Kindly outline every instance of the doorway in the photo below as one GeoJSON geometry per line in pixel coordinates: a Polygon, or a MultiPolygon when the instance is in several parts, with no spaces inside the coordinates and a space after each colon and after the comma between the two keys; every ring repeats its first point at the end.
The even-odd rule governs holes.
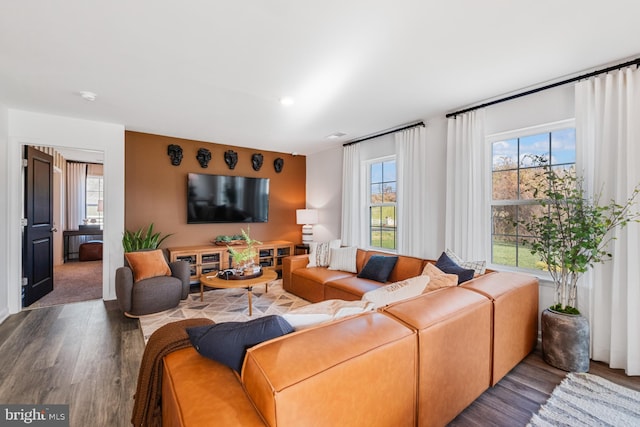
{"type": "Polygon", "coordinates": [[[55,146],[40,146],[33,147],[54,157],[52,200],[53,205],[53,291],[22,309],[30,309],[103,298],[102,226],[104,218],[103,174],[104,153],[99,151],[77,149],[55,146]],[[72,177],[71,169],[82,169],[85,173],[80,177],[72,177]],[[79,185],[74,185],[73,180],[80,180],[79,185]],[[99,246],[99,253],[94,249],[99,246]]]}

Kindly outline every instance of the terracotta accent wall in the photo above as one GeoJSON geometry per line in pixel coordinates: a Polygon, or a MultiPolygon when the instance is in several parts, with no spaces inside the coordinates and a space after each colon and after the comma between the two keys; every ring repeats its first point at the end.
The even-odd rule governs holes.
{"type": "Polygon", "coordinates": [[[301,226],[296,224],[296,209],[305,208],[306,158],[289,154],[237,147],[157,135],[125,131],[125,229],[136,230],[153,222],[154,229],[164,234],[174,233],[161,245],[164,247],[207,244],[218,235],[240,233],[240,229],[250,227],[252,237],[261,241],[284,240],[301,243],[301,226]],[[269,214],[267,223],[192,224],[187,224],[187,173],[198,173],[270,178],[269,214]],[[179,144],[183,150],[183,158],[180,166],[173,166],[166,150],[169,144],[179,144]],[[199,148],[211,150],[212,158],[207,168],[202,168],[196,158],[199,148]],[[232,171],[224,161],[224,152],[231,149],[238,153],[238,163],[232,171]],[[263,153],[264,162],[260,171],[254,171],[251,164],[251,156],[255,153],[263,153]],[[280,173],[275,172],[273,161],[279,157],[284,158],[284,167],[280,173]]]}

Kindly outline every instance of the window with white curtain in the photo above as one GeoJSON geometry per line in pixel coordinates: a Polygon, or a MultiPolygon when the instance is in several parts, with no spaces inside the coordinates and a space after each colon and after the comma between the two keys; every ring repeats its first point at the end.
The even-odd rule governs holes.
{"type": "Polygon", "coordinates": [[[396,207],[397,203],[397,185],[396,162],[395,156],[373,160],[367,164],[368,174],[368,206],[369,232],[369,247],[387,250],[395,250],[397,246],[397,211],[396,207]]]}
{"type": "Polygon", "coordinates": [[[103,182],[103,166],[98,164],[88,164],[86,182],[86,203],[85,205],[86,217],[91,224],[103,224],[103,210],[104,208],[103,199],[104,201],[103,192],[104,187],[103,182]]]}
{"type": "Polygon", "coordinates": [[[493,264],[532,270],[545,270],[545,265],[530,250],[525,244],[528,236],[523,226],[517,224],[534,215],[544,215],[545,211],[536,195],[531,189],[533,180],[539,177],[545,165],[539,161],[540,156],[546,160],[548,165],[555,169],[574,169],[576,160],[575,129],[574,119],[521,130],[492,135],[487,138],[491,146],[492,163],[491,170],[491,251],[493,264]]]}

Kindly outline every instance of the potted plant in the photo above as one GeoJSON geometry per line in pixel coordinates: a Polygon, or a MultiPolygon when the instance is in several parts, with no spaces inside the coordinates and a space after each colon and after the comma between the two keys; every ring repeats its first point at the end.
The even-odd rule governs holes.
{"type": "Polygon", "coordinates": [[[236,266],[237,274],[241,275],[245,274],[249,275],[258,273],[261,268],[254,268],[255,259],[256,259],[258,255],[254,245],[263,243],[262,242],[252,239],[249,234],[249,228],[246,233],[243,228],[241,231],[242,238],[245,242],[244,248],[240,249],[235,249],[229,245],[227,247],[233,259],[233,261],[236,266]]]}
{"type": "Polygon", "coordinates": [[[122,242],[123,248],[125,252],[131,252],[148,249],[157,249],[163,241],[173,234],[169,234],[161,237],[161,232],[154,233],[153,230],[154,225],[152,222],[147,228],[143,227],[134,232],[126,230],[123,235],[122,242]]]}
{"type": "Polygon", "coordinates": [[[554,305],[543,311],[541,320],[542,334],[542,347],[544,360],[551,365],[567,371],[586,372],[589,368],[589,327],[587,319],[581,315],[577,307],[577,284],[581,276],[596,264],[611,259],[613,255],[606,249],[613,238],[610,233],[613,229],[625,227],[629,222],[639,222],[640,213],[631,211],[640,190],[638,185],[623,205],[612,200],[607,203],[600,203],[600,192],[593,197],[586,195],[583,178],[577,176],[574,169],[555,169],[548,165],[546,158],[536,157],[535,161],[544,166],[539,180],[532,180],[529,185],[541,184],[542,188],[532,188],[534,198],[539,198],[541,193],[543,213],[518,222],[530,236],[523,243],[531,249],[531,253],[538,256],[555,284],[554,305]]]}

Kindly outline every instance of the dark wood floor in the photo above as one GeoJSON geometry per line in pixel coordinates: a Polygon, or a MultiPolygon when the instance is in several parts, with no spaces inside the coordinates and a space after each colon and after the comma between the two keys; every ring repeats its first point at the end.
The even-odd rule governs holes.
{"type": "MultiPolygon", "coordinates": [[[[0,403],[55,404],[70,404],[70,426],[129,426],[138,369],[144,346],[137,320],[124,317],[113,302],[93,301],[84,302],[24,311],[8,318],[0,327],[0,403]]],[[[548,397],[555,386],[560,383],[566,373],[546,365],[537,351],[529,356],[494,387],[487,391],[452,422],[451,426],[525,426],[532,415],[548,397]]],[[[593,362],[590,372],[640,391],[640,377],[627,377],[623,371],[610,369],[604,364],[593,362]]]]}
{"type": "Polygon", "coordinates": [[[8,318],[0,327],[0,402],[4,404],[69,404],[70,426],[129,426],[139,365],[144,348],[144,342],[136,320],[124,317],[113,302],[93,301],[83,302],[23,311],[8,318]]]}

